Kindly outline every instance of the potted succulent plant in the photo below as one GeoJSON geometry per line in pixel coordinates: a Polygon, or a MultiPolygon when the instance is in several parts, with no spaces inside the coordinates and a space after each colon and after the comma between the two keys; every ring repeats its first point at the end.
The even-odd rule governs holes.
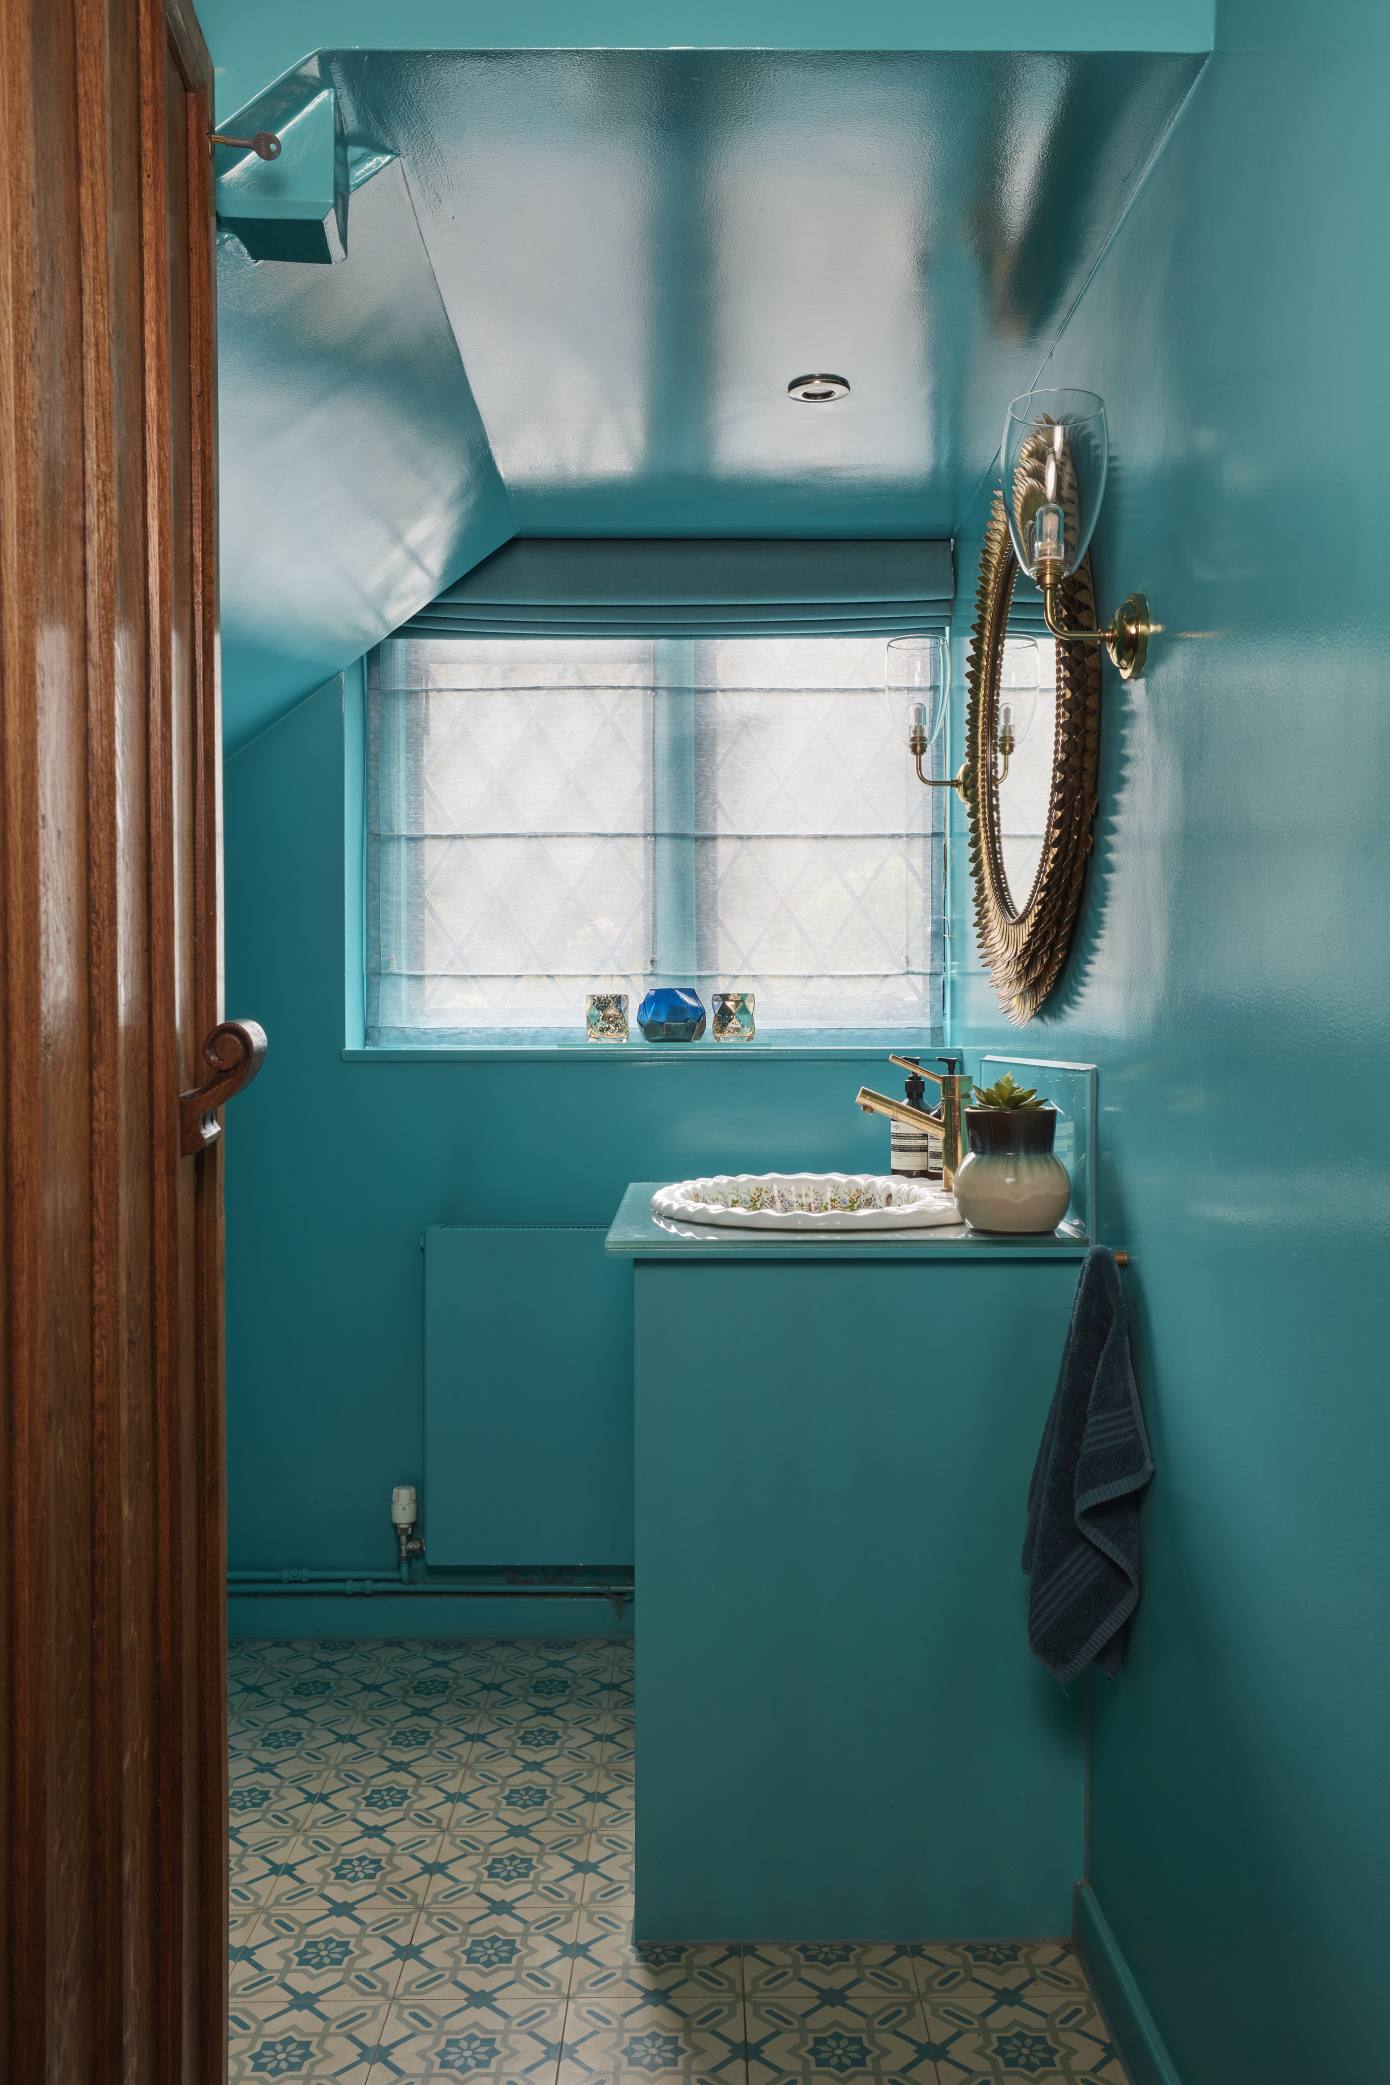
{"type": "Polygon", "coordinates": [[[970,1150],[956,1174],[955,1195],[960,1213],[975,1230],[994,1233],[1035,1234],[1052,1232],[1065,1215],[1070,1199],[1070,1175],[1053,1153],[1057,1116],[1055,1108],[1005,1073],[992,1087],[975,1087],[963,1113],[970,1150]]]}

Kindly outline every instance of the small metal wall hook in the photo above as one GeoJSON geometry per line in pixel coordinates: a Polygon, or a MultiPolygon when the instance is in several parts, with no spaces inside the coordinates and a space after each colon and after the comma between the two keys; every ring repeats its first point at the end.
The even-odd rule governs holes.
{"type": "Polygon", "coordinates": [[[236,137],[214,131],[209,133],[209,142],[213,145],[245,149],[253,152],[264,161],[274,161],[281,155],[282,142],[279,136],[269,131],[258,131],[251,137],[236,137]]]}

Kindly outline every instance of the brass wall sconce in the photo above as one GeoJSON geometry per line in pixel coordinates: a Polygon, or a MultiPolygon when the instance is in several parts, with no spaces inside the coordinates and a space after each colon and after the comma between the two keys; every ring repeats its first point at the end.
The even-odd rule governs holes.
{"type": "Polygon", "coordinates": [[[1129,680],[1142,670],[1153,628],[1145,595],[1129,594],[1106,628],[1068,629],[1060,612],[1061,585],[1078,571],[1087,552],[1104,493],[1108,464],[1108,431],[1103,401],[1096,394],[1075,389],[1036,390],[1013,400],[1007,411],[1002,448],[1002,472],[1008,525],[1020,567],[1031,575],[1042,594],[1045,625],[1057,641],[1074,645],[1104,645],[1122,678],[1129,680]]]}
{"type": "MultiPolygon", "coordinates": [[[[969,762],[963,763],[954,776],[937,778],[924,773],[923,761],[942,729],[949,701],[949,652],[944,635],[893,638],[886,644],[886,686],[916,696],[909,709],[908,749],[913,758],[918,781],[927,788],[954,789],[963,802],[968,802],[970,789],[969,762]]],[[[1018,744],[1011,707],[1003,707],[995,737],[993,781],[997,787],[1007,777],[1009,761],[1018,744]]]]}

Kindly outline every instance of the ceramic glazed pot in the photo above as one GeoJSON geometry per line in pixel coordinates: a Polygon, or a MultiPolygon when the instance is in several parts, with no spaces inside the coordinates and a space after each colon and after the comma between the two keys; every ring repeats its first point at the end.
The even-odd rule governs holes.
{"type": "Polygon", "coordinates": [[[955,1176],[955,1196],[961,1216],[977,1231],[1010,1234],[1051,1233],[1064,1217],[1070,1201],[1070,1180],[1066,1169],[1053,1153],[1057,1115],[1053,1108],[1007,1110],[967,1107],[963,1112],[970,1150],[955,1176]]]}

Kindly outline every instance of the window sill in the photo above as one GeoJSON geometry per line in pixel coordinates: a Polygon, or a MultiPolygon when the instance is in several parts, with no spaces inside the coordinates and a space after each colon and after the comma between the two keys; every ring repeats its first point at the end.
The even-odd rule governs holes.
{"type": "Polygon", "coordinates": [[[650,1044],[637,1037],[625,1044],[545,1043],[424,1045],[411,1047],[345,1047],[340,1054],[344,1062],[362,1064],[586,1063],[651,1067],[681,1063],[749,1061],[844,1061],[850,1059],[881,1059],[894,1050],[929,1056],[947,1046],[943,1043],[914,1041],[910,1035],[888,1031],[856,1037],[837,1036],[833,1041],[756,1040],[746,1043],[714,1043],[708,1035],[694,1044],[650,1044]]]}

